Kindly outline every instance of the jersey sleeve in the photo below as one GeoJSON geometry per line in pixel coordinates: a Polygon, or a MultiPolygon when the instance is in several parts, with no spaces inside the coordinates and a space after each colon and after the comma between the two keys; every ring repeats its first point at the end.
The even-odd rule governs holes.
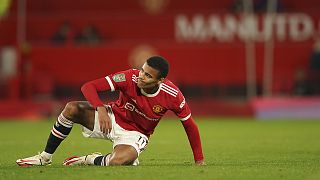
{"type": "Polygon", "coordinates": [[[173,104],[174,105],[172,111],[179,117],[181,121],[184,121],[190,118],[191,116],[191,111],[185,99],[185,98],[181,92],[179,91],[175,100],[173,104]]]}
{"type": "Polygon", "coordinates": [[[117,72],[118,73],[111,74],[105,77],[110,87],[111,91],[120,90],[125,90],[129,83],[130,82],[132,81],[133,76],[135,76],[132,69],[129,69],[129,70],[117,72]]]}
{"type": "Polygon", "coordinates": [[[192,117],[191,117],[184,121],[182,121],[183,126],[188,137],[189,141],[190,144],[193,152],[195,162],[200,161],[201,161],[204,159],[201,142],[200,135],[198,127],[192,117]]]}
{"type": "Polygon", "coordinates": [[[97,108],[99,106],[103,106],[103,103],[98,94],[98,92],[105,91],[110,89],[110,87],[105,78],[101,78],[87,82],[83,85],[82,84],[81,90],[84,96],[90,103],[94,108],[97,108]]]}
{"type": "Polygon", "coordinates": [[[202,149],[200,134],[197,126],[191,115],[191,111],[182,93],[179,91],[177,95],[176,100],[174,104],[173,111],[180,119],[183,125],[187,135],[193,152],[195,162],[196,161],[202,160],[204,159],[202,149]]]}

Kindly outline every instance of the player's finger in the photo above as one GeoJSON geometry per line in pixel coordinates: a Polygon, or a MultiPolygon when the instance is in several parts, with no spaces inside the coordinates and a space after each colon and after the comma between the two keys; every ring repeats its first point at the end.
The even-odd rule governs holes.
{"type": "Polygon", "coordinates": [[[105,127],[106,133],[109,134],[111,130],[110,125],[108,122],[106,122],[105,127]]]}
{"type": "Polygon", "coordinates": [[[104,121],[103,120],[100,124],[100,130],[104,133],[106,133],[106,125],[104,121]]]}
{"type": "Polygon", "coordinates": [[[104,132],[103,124],[101,122],[100,124],[100,131],[103,132],[104,132]]]}
{"type": "Polygon", "coordinates": [[[106,123],[104,127],[104,130],[105,134],[109,133],[108,124],[106,123]]]}
{"type": "Polygon", "coordinates": [[[110,133],[112,129],[112,125],[111,122],[108,122],[108,133],[110,133]]]}

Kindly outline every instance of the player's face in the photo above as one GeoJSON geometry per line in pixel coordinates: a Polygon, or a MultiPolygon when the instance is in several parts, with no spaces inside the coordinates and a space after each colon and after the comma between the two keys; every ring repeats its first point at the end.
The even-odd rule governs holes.
{"type": "Polygon", "coordinates": [[[139,73],[138,81],[137,86],[140,88],[145,90],[146,92],[151,91],[155,88],[157,88],[162,81],[162,79],[157,79],[159,71],[151,67],[145,63],[142,67],[139,73]]]}

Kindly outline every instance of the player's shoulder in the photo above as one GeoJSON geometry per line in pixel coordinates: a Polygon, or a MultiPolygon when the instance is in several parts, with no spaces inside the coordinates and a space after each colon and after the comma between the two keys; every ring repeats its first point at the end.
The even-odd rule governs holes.
{"type": "Polygon", "coordinates": [[[128,76],[138,76],[139,75],[139,71],[141,70],[135,69],[129,69],[125,70],[118,73],[123,73],[128,76]]]}
{"type": "Polygon", "coordinates": [[[139,75],[140,70],[138,69],[130,69],[131,73],[137,75],[139,75]]]}
{"type": "Polygon", "coordinates": [[[136,69],[129,69],[128,71],[128,75],[134,77],[138,77],[139,75],[140,70],[136,69]]]}
{"type": "Polygon", "coordinates": [[[116,73],[109,75],[110,79],[114,79],[112,80],[117,83],[126,82],[131,82],[131,80],[136,83],[137,83],[137,78],[139,75],[139,70],[135,69],[128,69],[126,70],[120,71],[116,73]]]}
{"type": "Polygon", "coordinates": [[[141,70],[133,69],[128,69],[124,71],[122,71],[116,74],[123,74],[127,77],[126,78],[134,80],[139,76],[139,71],[141,70]]]}
{"type": "Polygon", "coordinates": [[[167,87],[169,87],[178,91],[180,91],[178,87],[170,80],[166,78],[165,78],[162,84],[166,86],[167,87]]]}
{"type": "Polygon", "coordinates": [[[165,79],[163,83],[161,84],[160,89],[162,91],[167,94],[173,96],[171,97],[176,97],[182,95],[182,94],[178,87],[172,82],[168,79],[165,79]]]}

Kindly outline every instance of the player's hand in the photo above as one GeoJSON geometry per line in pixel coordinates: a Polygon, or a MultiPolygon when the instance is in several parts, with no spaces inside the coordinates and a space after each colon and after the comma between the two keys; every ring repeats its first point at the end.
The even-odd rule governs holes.
{"type": "Polygon", "coordinates": [[[200,166],[205,166],[207,164],[203,161],[205,160],[197,160],[196,162],[195,160],[195,165],[200,166]]]}
{"type": "Polygon", "coordinates": [[[111,132],[111,128],[112,128],[111,124],[111,120],[109,116],[105,107],[103,106],[99,106],[101,107],[97,107],[99,121],[100,125],[100,129],[103,133],[108,134],[111,132]]]}

